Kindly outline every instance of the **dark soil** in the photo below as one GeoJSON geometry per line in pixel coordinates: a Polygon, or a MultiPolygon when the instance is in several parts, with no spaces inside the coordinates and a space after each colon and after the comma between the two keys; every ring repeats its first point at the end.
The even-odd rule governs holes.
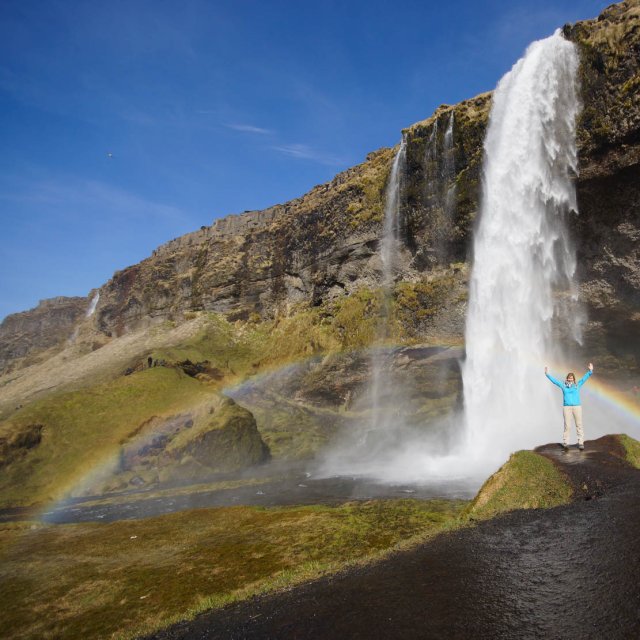
{"type": "Polygon", "coordinates": [[[202,615],[150,637],[157,639],[198,638],[243,639],[397,639],[403,638],[486,639],[537,638],[571,640],[640,638],[640,473],[623,462],[620,447],[612,437],[586,442],[586,450],[565,452],[556,444],[538,449],[568,475],[576,488],[576,500],[568,505],[547,510],[521,510],[441,536],[411,551],[398,553],[377,564],[350,570],[275,595],[259,597],[202,615]]]}

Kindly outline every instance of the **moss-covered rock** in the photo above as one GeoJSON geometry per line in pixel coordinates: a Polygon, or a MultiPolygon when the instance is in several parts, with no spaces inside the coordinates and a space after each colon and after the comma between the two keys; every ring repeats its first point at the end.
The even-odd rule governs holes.
{"type": "Polygon", "coordinates": [[[200,427],[181,431],[166,447],[167,457],[184,465],[186,460],[195,460],[198,464],[216,472],[234,471],[265,462],[269,457],[269,449],[262,440],[256,426],[256,422],[252,414],[246,409],[238,405],[231,398],[223,398],[219,405],[211,410],[210,418],[204,421],[200,427]]]}
{"type": "Polygon", "coordinates": [[[621,434],[616,436],[626,453],[626,460],[633,466],[638,469],[640,469],[640,442],[632,438],[625,434],[621,434]]]}
{"type": "Polygon", "coordinates": [[[506,512],[518,509],[547,508],[568,503],[573,495],[573,488],[568,478],[548,459],[534,452],[528,451],[518,451],[512,455],[504,465],[484,483],[474,500],[465,511],[465,516],[474,519],[487,519],[506,512]]]}

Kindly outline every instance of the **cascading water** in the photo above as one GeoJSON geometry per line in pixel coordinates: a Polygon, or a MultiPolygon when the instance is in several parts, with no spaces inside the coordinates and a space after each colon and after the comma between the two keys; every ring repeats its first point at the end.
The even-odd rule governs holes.
{"type": "Polygon", "coordinates": [[[100,293],[96,292],[91,301],[86,313],[86,317],[90,317],[94,313],[100,298],[100,293]]]}
{"type": "Polygon", "coordinates": [[[432,125],[431,131],[426,143],[424,159],[424,201],[427,214],[435,224],[436,233],[431,238],[432,243],[430,250],[436,253],[443,263],[450,254],[449,245],[451,240],[455,209],[455,152],[453,140],[455,112],[452,108],[449,112],[435,118],[432,125]],[[439,123],[441,119],[446,125],[443,132],[439,135],[439,123]]]}
{"type": "MultiPolygon", "coordinates": [[[[395,156],[389,178],[386,196],[383,232],[381,243],[380,255],[382,264],[382,278],[383,294],[387,300],[395,276],[396,266],[396,257],[399,251],[400,235],[400,202],[402,170],[406,156],[406,140],[403,136],[399,149],[395,156]]],[[[388,322],[388,313],[384,320],[388,322]]]]}
{"type": "Polygon", "coordinates": [[[474,255],[466,333],[466,360],[463,372],[466,425],[465,444],[473,458],[491,467],[517,448],[527,448],[558,437],[558,402],[542,372],[545,362],[558,359],[560,347],[552,341],[552,324],[557,321],[570,325],[572,319],[554,304],[554,295],[563,290],[576,297],[572,284],[576,263],[564,223],[565,215],[577,207],[573,179],[577,169],[575,128],[579,107],[576,76],[579,61],[575,46],[557,32],[549,38],[532,43],[524,56],[500,82],[496,89],[485,144],[483,196],[479,223],[475,236],[474,255]]]}
{"type": "Polygon", "coordinates": [[[455,156],[453,144],[454,113],[453,109],[450,113],[447,128],[443,140],[442,165],[442,177],[441,182],[443,191],[444,211],[444,216],[447,223],[451,223],[453,213],[456,189],[454,180],[455,176],[455,156]]]}
{"type": "MultiPolygon", "coordinates": [[[[389,372],[389,352],[382,348],[373,351],[371,355],[371,374],[365,399],[366,403],[365,409],[367,417],[362,420],[334,447],[327,452],[324,467],[321,473],[332,475],[360,473],[366,475],[375,475],[375,469],[380,468],[404,426],[398,409],[402,390],[396,388],[389,372]]],[[[388,338],[391,318],[391,298],[398,269],[399,256],[403,249],[401,234],[402,227],[400,214],[403,176],[406,157],[406,141],[404,135],[392,164],[387,185],[383,227],[380,245],[382,304],[381,315],[377,330],[377,339],[383,341],[388,338]]]]}
{"type": "MultiPolygon", "coordinates": [[[[383,306],[381,320],[377,329],[379,340],[388,337],[391,314],[390,300],[397,269],[397,258],[401,248],[400,200],[402,189],[402,171],[406,157],[406,140],[404,135],[393,162],[387,187],[384,216],[383,235],[381,239],[380,255],[382,266],[382,302],[383,306]]],[[[387,379],[384,352],[380,351],[372,355],[372,367],[369,393],[371,408],[371,419],[366,428],[366,434],[388,434],[393,424],[393,418],[383,405],[384,389],[390,383],[387,379]]]]}

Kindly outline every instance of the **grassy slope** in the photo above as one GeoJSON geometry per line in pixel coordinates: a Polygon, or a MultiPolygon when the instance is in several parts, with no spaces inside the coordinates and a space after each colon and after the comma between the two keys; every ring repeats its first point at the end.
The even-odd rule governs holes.
{"type": "Polygon", "coordinates": [[[0,427],[3,432],[10,432],[24,425],[37,423],[44,425],[42,441],[38,446],[4,469],[0,475],[0,506],[39,503],[57,499],[77,481],[119,451],[119,442],[133,432],[143,422],[151,416],[168,416],[215,397],[210,387],[174,369],[154,368],[83,390],[52,395],[29,405],[19,411],[0,427]]]}
{"type": "MultiPolygon", "coordinates": [[[[33,378],[34,386],[44,390],[39,399],[28,402],[0,425],[0,438],[30,424],[44,424],[43,439],[38,447],[29,451],[21,459],[2,469],[0,476],[0,507],[42,503],[56,498],[74,482],[116,451],[118,443],[143,422],[154,416],[164,416],[187,409],[214,392],[260,371],[317,354],[364,347],[373,342],[380,309],[377,293],[364,290],[341,300],[327,303],[321,308],[301,307],[289,317],[261,322],[231,323],[218,314],[202,313],[189,325],[197,330],[157,326],[139,336],[125,336],[92,353],[77,355],[75,346],[39,368],[20,373],[33,378]],[[219,378],[205,384],[162,367],[122,377],[123,368],[146,361],[147,355],[170,362],[208,360],[219,373],[219,378]]],[[[298,433],[289,448],[291,455],[307,455],[320,441],[314,432],[305,437],[298,433]]],[[[17,403],[23,400],[11,390],[29,388],[28,377],[17,381],[3,380],[2,395],[17,403]]],[[[412,340],[396,322],[394,341],[412,340]]],[[[278,427],[287,440],[287,424],[278,427]]],[[[288,425],[298,432],[300,424],[288,425]]]]}
{"type": "Polygon", "coordinates": [[[0,597],[1,603],[0,628],[13,637],[100,638],[116,633],[128,638],[240,598],[312,578],[354,562],[373,558],[404,541],[418,541],[456,524],[462,503],[403,500],[345,504],[339,507],[300,507],[263,509],[255,507],[235,507],[189,511],[137,521],[40,527],[32,531],[27,525],[0,527],[0,597]]]}

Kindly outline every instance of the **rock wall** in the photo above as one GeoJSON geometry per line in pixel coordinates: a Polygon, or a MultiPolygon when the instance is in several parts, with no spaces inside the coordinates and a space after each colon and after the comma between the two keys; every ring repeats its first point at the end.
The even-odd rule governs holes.
{"type": "Polygon", "coordinates": [[[7,368],[11,363],[30,354],[63,344],[72,337],[76,325],[85,315],[90,301],[83,297],[57,297],[50,299],[42,300],[34,310],[8,315],[0,325],[0,372],[7,368]]]}
{"type": "Polygon", "coordinates": [[[583,108],[578,129],[580,175],[577,184],[579,214],[571,219],[572,233],[576,243],[578,262],[578,278],[581,283],[581,299],[586,303],[589,321],[585,343],[591,357],[613,357],[629,368],[640,369],[640,342],[636,339],[640,332],[640,0],[629,0],[608,8],[596,19],[565,27],[564,34],[580,46],[583,108]]]}

